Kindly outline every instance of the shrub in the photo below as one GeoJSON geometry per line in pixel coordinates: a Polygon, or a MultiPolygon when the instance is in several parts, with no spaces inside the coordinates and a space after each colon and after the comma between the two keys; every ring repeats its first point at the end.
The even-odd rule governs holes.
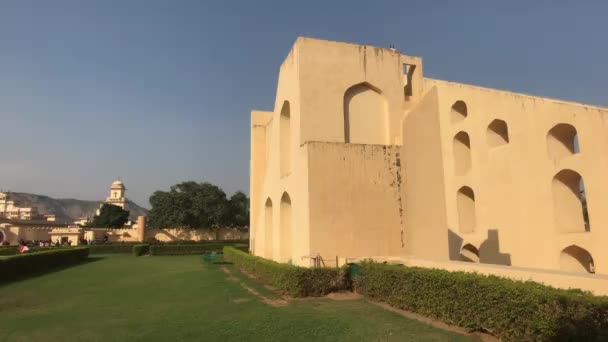
{"type": "Polygon", "coordinates": [[[14,255],[18,253],[18,246],[0,246],[0,255],[5,256],[10,255],[14,255]]]}
{"type": "Polygon", "coordinates": [[[89,254],[89,249],[86,247],[77,247],[73,248],[56,248],[52,250],[46,250],[37,252],[33,252],[16,255],[0,259],[0,282],[10,281],[24,275],[46,272],[54,268],[76,264],[86,260],[89,254]]]}
{"type": "Polygon", "coordinates": [[[253,275],[262,281],[275,287],[281,291],[293,297],[322,296],[331,292],[351,289],[349,277],[349,273],[347,268],[308,268],[279,263],[269,260],[251,255],[244,252],[233,247],[224,247],[224,260],[232,262],[239,268],[253,275]]]}
{"type": "Polygon", "coordinates": [[[100,244],[98,245],[89,245],[91,255],[92,254],[106,254],[125,253],[129,254],[132,253],[133,244],[100,244]]]}
{"type": "Polygon", "coordinates": [[[134,256],[138,257],[143,255],[148,254],[150,245],[146,244],[137,244],[139,245],[134,245],[132,248],[132,252],[134,256]]]}
{"type": "Polygon", "coordinates": [[[494,276],[486,276],[468,273],[380,264],[365,261],[361,266],[361,275],[355,279],[355,288],[364,295],[374,300],[385,302],[397,308],[408,310],[464,327],[470,330],[487,331],[506,341],[552,341],[557,340],[608,341],[608,297],[597,297],[579,290],[560,290],[532,282],[520,282],[494,276]]]}
{"type": "Polygon", "coordinates": [[[221,252],[224,244],[215,243],[217,244],[198,244],[176,245],[151,245],[149,249],[150,255],[157,256],[182,255],[191,255],[204,254],[211,251],[216,251],[221,252]]]}

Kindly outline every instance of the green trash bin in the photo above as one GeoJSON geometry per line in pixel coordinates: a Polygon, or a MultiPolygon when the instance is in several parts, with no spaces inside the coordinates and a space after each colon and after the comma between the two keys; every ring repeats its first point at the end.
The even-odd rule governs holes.
{"type": "Polygon", "coordinates": [[[353,280],[360,276],[362,271],[362,268],[360,264],[354,263],[349,263],[350,272],[350,276],[353,280]]]}

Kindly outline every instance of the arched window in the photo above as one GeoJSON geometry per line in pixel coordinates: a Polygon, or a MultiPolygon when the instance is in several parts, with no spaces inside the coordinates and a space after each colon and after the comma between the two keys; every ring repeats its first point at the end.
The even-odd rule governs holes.
{"type": "Polygon", "coordinates": [[[280,248],[281,252],[281,261],[287,262],[291,259],[292,253],[292,224],[291,201],[290,197],[286,191],[281,198],[280,211],[280,220],[281,226],[280,228],[281,244],[280,248]]]}
{"type": "Polygon", "coordinates": [[[273,259],[273,207],[272,202],[270,198],[268,198],[265,204],[264,229],[264,256],[268,259],[273,259]]]}
{"type": "Polygon", "coordinates": [[[508,127],[505,121],[498,119],[494,119],[489,125],[487,129],[487,142],[490,147],[495,147],[507,144],[509,143],[508,127]]]}
{"type": "Polygon", "coordinates": [[[569,124],[561,123],[554,126],[547,134],[547,146],[549,157],[553,159],[559,159],[579,152],[579,147],[577,131],[575,127],[569,124]]]}
{"type": "Polygon", "coordinates": [[[475,231],[476,223],[475,195],[473,191],[470,187],[464,186],[458,190],[457,197],[457,206],[459,222],[459,229],[461,233],[471,233],[475,231]]]}
{"type": "Polygon", "coordinates": [[[595,273],[595,267],[593,259],[590,253],[586,250],[576,245],[571,245],[562,250],[560,254],[560,268],[567,271],[580,272],[595,273]]]}
{"type": "Polygon", "coordinates": [[[555,217],[555,221],[558,231],[563,233],[576,232],[586,232],[590,231],[590,223],[588,209],[588,203],[584,189],[584,181],[580,174],[573,170],[565,169],[559,172],[553,177],[552,184],[555,217]]]}
{"type": "Polygon", "coordinates": [[[346,143],[373,144],[388,144],[388,106],[386,101],[380,90],[367,83],[362,83],[351,87],[344,93],[344,134],[346,143]]]}
{"type": "Polygon", "coordinates": [[[467,106],[465,102],[461,100],[459,100],[454,103],[451,108],[451,122],[454,123],[464,120],[468,115],[468,111],[467,106]]]}
{"type": "Polygon", "coordinates": [[[281,177],[288,175],[291,171],[291,133],[290,110],[290,105],[288,101],[285,101],[282,107],[280,115],[280,171],[281,177]]]}
{"type": "Polygon", "coordinates": [[[467,173],[471,167],[471,162],[470,141],[469,136],[466,132],[462,131],[456,134],[453,140],[453,146],[454,168],[456,175],[463,175],[467,173]]]}
{"type": "Polygon", "coordinates": [[[480,262],[479,252],[477,248],[471,244],[465,244],[461,249],[460,253],[461,261],[471,262],[478,263],[480,262]]]}

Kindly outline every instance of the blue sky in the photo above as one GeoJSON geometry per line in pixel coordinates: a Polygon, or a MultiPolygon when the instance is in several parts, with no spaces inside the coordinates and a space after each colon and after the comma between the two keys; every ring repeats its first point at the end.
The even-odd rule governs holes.
{"type": "Polygon", "coordinates": [[[0,130],[4,147],[0,164],[0,189],[85,199],[102,199],[114,177],[122,177],[133,200],[146,206],[149,194],[184,180],[209,181],[222,186],[229,194],[239,189],[248,191],[249,117],[250,109],[272,109],[279,66],[298,35],[388,47],[391,43],[404,53],[424,57],[425,76],[599,105],[608,107],[608,2],[514,1],[500,3],[487,1],[262,1],[109,1],[47,1],[7,0],[0,2],[0,130]]]}

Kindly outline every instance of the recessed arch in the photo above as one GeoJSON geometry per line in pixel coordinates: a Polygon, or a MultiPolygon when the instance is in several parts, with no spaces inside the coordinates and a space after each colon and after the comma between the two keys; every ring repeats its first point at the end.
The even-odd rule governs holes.
{"type": "Polygon", "coordinates": [[[558,232],[564,233],[579,232],[586,232],[590,231],[590,219],[588,209],[588,201],[586,197],[584,183],[582,176],[578,172],[568,169],[560,170],[553,178],[552,183],[552,188],[554,207],[555,222],[558,232]]]}
{"type": "Polygon", "coordinates": [[[549,130],[546,137],[547,143],[547,149],[549,157],[553,159],[560,159],[569,155],[575,154],[579,152],[578,134],[576,129],[573,125],[565,123],[559,123],[549,130]]]}
{"type": "Polygon", "coordinates": [[[281,222],[280,231],[281,244],[280,246],[281,256],[281,260],[286,262],[291,259],[292,251],[292,205],[290,197],[288,193],[284,192],[281,199],[280,208],[280,224],[281,222]]]}
{"type": "Polygon", "coordinates": [[[273,259],[273,206],[272,201],[269,197],[265,202],[264,229],[264,256],[269,259],[273,259]]]}
{"type": "Polygon", "coordinates": [[[560,254],[560,268],[563,270],[577,272],[595,273],[595,267],[592,255],[585,249],[576,245],[570,245],[562,250],[560,254]]]}
{"type": "Polygon", "coordinates": [[[459,229],[461,233],[472,233],[475,231],[476,223],[476,219],[475,196],[474,192],[471,188],[467,186],[463,186],[458,190],[457,195],[457,207],[459,223],[459,229]]]}
{"type": "Polygon", "coordinates": [[[362,82],[347,89],[344,95],[344,135],[346,143],[373,144],[388,144],[389,140],[388,127],[388,104],[382,92],[377,88],[366,82],[362,82]]]}
{"type": "Polygon", "coordinates": [[[480,262],[479,251],[476,247],[471,244],[466,244],[461,248],[460,255],[461,261],[471,262],[475,263],[479,263],[480,262]]]}
{"type": "Polygon", "coordinates": [[[495,119],[488,126],[486,136],[487,134],[487,142],[490,147],[495,147],[507,144],[509,143],[509,136],[507,123],[503,120],[495,119]]]}
{"type": "Polygon", "coordinates": [[[456,175],[463,175],[467,173],[471,167],[471,161],[470,140],[469,136],[465,131],[460,131],[454,136],[453,143],[453,147],[454,169],[456,175]]]}
{"type": "Polygon", "coordinates": [[[280,114],[280,140],[280,173],[282,177],[288,175],[291,171],[291,122],[290,105],[289,101],[284,101],[280,114]]]}
{"type": "Polygon", "coordinates": [[[462,121],[468,116],[468,110],[467,106],[465,102],[461,100],[458,100],[452,105],[450,115],[452,124],[453,123],[454,123],[462,121]]]}

